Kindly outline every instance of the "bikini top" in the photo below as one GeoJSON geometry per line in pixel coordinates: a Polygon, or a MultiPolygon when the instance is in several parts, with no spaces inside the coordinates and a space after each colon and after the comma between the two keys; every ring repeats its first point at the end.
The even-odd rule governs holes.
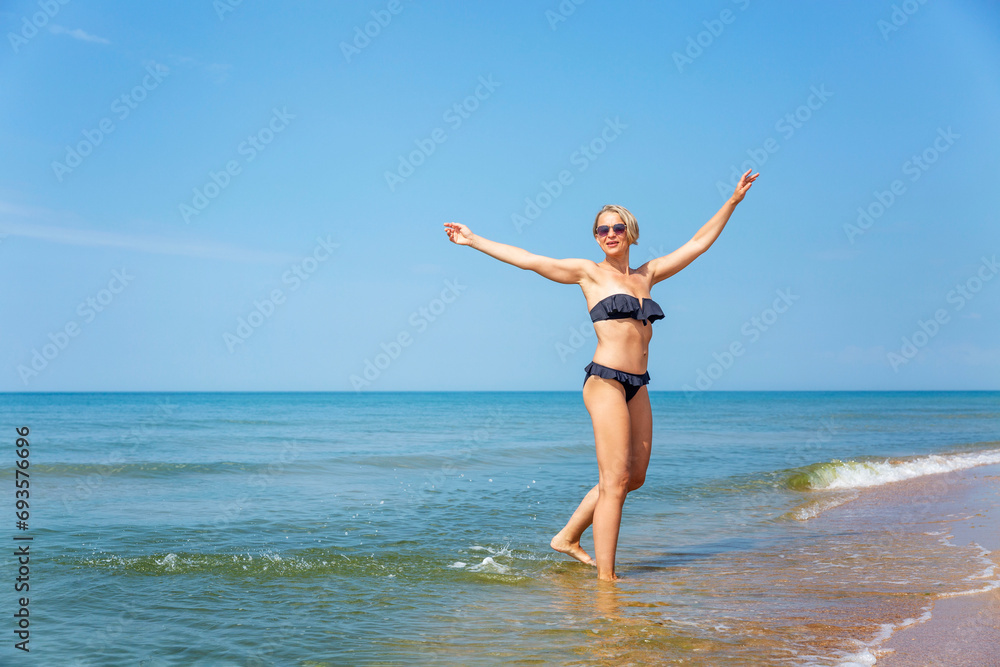
{"type": "Polygon", "coordinates": [[[649,322],[665,318],[664,313],[658,304],[650,298],[646,298],[640,303],[639,299],[633,295],[622,293],[617,293],[609,296],[598,302],[590,311],[590,315],[593,322],[603,320],[632,318],[642,321],[644,326],[649,322]]]}

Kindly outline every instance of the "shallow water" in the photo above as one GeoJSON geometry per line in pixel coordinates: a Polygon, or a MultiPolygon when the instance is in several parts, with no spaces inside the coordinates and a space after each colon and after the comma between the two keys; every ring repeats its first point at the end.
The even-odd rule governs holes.
{"type": "MultiPolygon", "coordinates": [[[[31,428],[31,549],[31,654],[0,648],[0,659],[55,664],[507,664],[838,664],[872,642],[884,626],[920,616],[932,597],[984,585],[986,565],[981,548],[951,545],[900,507],[866,505],[853,499],[874,486],[1000,460],[1000,393],[755,393],[651,393],[654,423],[653,455],[645,485],[627,498],[618,553],[619,585],[598,584],[593,570],[547,548],[596,477],[591,425],[579,392],[350,394],[41,394],[0,396],[12,447],[15,425],[31,428]]],[[[0,577],[11,583],[16,575],[11,559],[0,559],[0,577]]]]}

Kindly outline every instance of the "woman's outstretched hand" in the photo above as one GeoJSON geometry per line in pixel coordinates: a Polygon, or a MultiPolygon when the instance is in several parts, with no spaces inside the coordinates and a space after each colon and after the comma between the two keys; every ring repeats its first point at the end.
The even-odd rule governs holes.
{"type": "Polygon", "coordinates": [[[750,176],[751,169],[743,174],[730,200],[735,204],[739,204],[743,199],[746,193],[759,175],[759,173],[750,176]]]}
{"type": "Polygon", "coordinates": [[[450,240],[459,245],[470,245],[473,238],[473,234],[467,226],[459,223],[449,222],[444,224],[445,230],[450,240]]]}

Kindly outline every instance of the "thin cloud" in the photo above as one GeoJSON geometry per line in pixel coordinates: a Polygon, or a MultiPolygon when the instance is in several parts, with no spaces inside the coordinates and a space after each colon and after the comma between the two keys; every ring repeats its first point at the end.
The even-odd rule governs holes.
{"type": "Polygon", "coordinates": [[[54,34],[64,34],[79,40],[84,41],[103,44],[110,44],[110,41],[101,37],[87,33],[81,29],[69,29],[63,26],[57,25],[50,25],[50,31],[54,34]]]}
{"type": "Polygon", "coordinates": [[[269,263],[286,263],[300,258],[290,254],[265,252],[208,242],[177,241],[161,237],[128,235],[97,230],[77,229],[45,225],[0,221],[0,236],[14,236],[61,244],[94,247],[110,247],[148,253],[220,260],[269,263]]]}
{"type": "Polygon", "coordinates": [[[50,217],[55,213],[47,208],[25,206],[12,204],[6,201],[0,200],[0,215],[11,215],[19,217],[27,218],[50,217]]]}
{"type": "Polygon", "coordinates": [[[213,82],[219,84],[225,82],[228,78],[232,65],[221,63],[213,63],[205,67],[206,73],[212,78],[213,82]]]}
{"type": "Polygon", "coordinates": [[[817,260],[822,261],[850,261],[862,254],[858,248],[850,248],[836,247],[819,252],[814,255],[817,260]]]}
{"type": "Polygon", "coordinates": [[[193,67],[198,69],[212,80],[215,84],[221,84],[228,80],[230,73],[232,69],[232,65],[227,63],[204,63],[190,56],[180,56],[173,54],[168,55],[175,65],[193,67]]]}

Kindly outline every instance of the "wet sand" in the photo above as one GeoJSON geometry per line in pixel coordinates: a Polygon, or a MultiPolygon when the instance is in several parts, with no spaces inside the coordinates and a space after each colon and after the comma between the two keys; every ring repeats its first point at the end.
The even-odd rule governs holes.
{"type": "MultiPolygon", "coordinates": [[[[992,553],[985,555],[995,566],[989,576],[968,581],[968,590],[991,588],[1000,576],[1000,466],[992,465],[891,484],[863,493],[858,502],[907,508],[908,518],[916,524],[924,524],[928,531],[942,531],[951,544],[962,547],[974,542],[992,553]]],[[[887,641],[871,651],[877,658],[877,667],[915,667],[920,666],[979,667],[1000,666],[1000,587],[987,591],[933,599],[930,620],[917,621],[896,630],[887,641]]]]}
{"type": "Polygon", "coordinates": [[[915,667],[947,665],[951,667],[987,667],[1000,665],[1000,590],[995,589],[989,593],[940,600],[935,603],[930,621],[900,630],[882,647],[894,651],[878,658],[877,667],[915,667]]]}

